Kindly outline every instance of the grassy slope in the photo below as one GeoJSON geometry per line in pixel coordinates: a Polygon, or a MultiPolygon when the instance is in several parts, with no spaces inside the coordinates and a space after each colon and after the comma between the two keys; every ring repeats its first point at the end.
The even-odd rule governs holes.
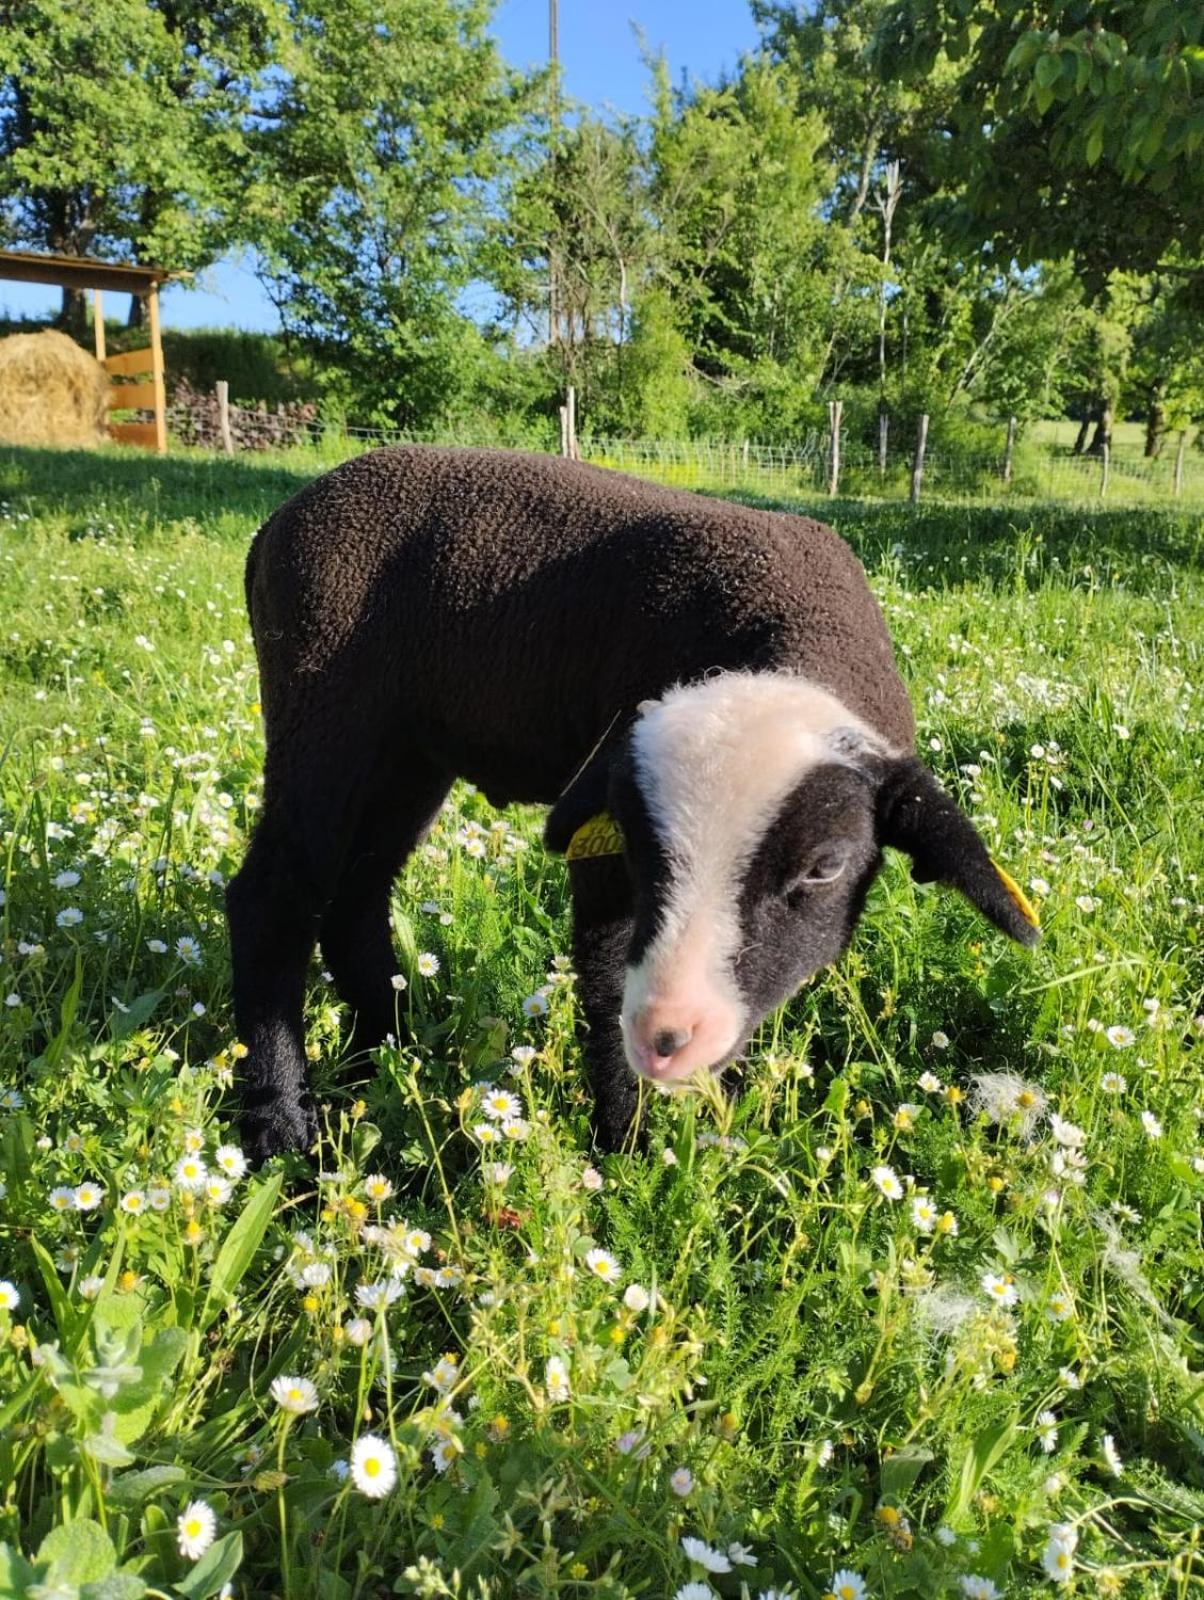
{"type": "Polygon", "coordinates": [[[193,1129],[207,1159],[230,1132],[230,1006],[219,875],[236,869],[259,784],[254,668],[241,602],[242,549],[258,520],[304,479],[306,465],[0,452],[0,999],[0,1081],[13,1105],[0,1115],[0,1273],[21,1295],[0,1331],[0,1536],[29,1555],[59,1522],[130,1568],[129,1594],[188,1581],[174,1520],[190,1498],[212,1505],[239,1594],[467,1593],[668,1596],[693,1577],[679,1536],[746,1543],[758,1564],[708,1579],[725,1596],[788,1585],[810,1597],[846,1566],[876,1595],[952,1595],[974,1573],[1017,1595],[1050,1587],[1041,1563],[1051,1523],[1074,1524],[1080,1592],[1200,1593],[1204,1563],[1202,988],[1201,696],[1204,608],[1200,523],[1153,514],[838,507],[834,520],[867,561],[913,689],[925,752],[1041,907],[1047,938],[1033,958],[1009,948],[959,903],[888,865],[849,957],[763,1029],[741,1101],[729,1108],[686,1097],[654,1105],[649,1155],[608,1160],[594,1191],[568,984],[552,963],[567,941],[562,873],[538,849],[534,814],[495,819],[476,795],[461,793],[396,896],[401,998],[419,1042],[357,1081],[339,1075],[335,999],[314,967],[310,1035],[330,1133],[317,1188],[299,1167],[282,1193],[248,1177],[219,1205],[170,1183],[193,1129]],[[377,1505],[329,1474],[359,1428],[389,1438],[402,1466],[398,1487],[377,1505]],[[482,1150],[479,1082],[489,1079],[521,1099],[528,1137],[482,1150]],[[361,1180],[376,1171],[398,1191],[378,1209],[431,1234],[417,1256],[359,1232],[376,1209],[361,1180]],[[355,1344],[356,1285],[383,1280],[391,1262],[405,1267],[407,1292],[355,1344]],[[321,1409],[290,1423],[267,1393],[281,1372],[314,1379],[321,1409]],[[53,1214],[49,1191],[91,1179],[104,1187],[97,1209],[53,1214]],[[173,1191],[163,1214],[126,1215],[118,1201],[162,1181],[173,1191]],[[599,1280],[584,1258],[598,1244],[618,1258],[621,1285],[599,1280]],[[459,1356],[447,1401],[425,1377],[444,1351],[459,1356]],[[956,1231],[923,1231],[919,1198],[956,1217],[956,1231]],[[1049,1109],[1083,1129],[1081,1150],[1056,1144],[1049,1109]],[[548,1358],[566,1363],[572,1400],[549,1399],[548,1358]],[[992,1304],[982,1276],[1010,1277],[1016,1305],[992,1304]],[[907,1193],[890,1201],[871,1175],[890,1164],[907,1193]],[[651,1311],[623,1304],[631,1283],[656,1291],[651,1311]],[[523,999],[545,988],[547,1015],[525,1017],[523,999]],[[31,1365],[30,1348],[58,1339],[59,1354],[31,1365]],[[1048,1452],[1036,1418],[1056,1417],[1048,1452]]]}

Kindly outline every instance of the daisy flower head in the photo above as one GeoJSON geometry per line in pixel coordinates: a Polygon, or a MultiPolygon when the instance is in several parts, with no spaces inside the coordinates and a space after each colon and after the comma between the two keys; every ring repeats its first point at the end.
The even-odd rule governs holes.
{"type": "Polygon", "coordinates": [[[534,1046],[527,1045],[520,1045],[513,1048],[511,1052],[511,1058],[516,1067],[522,1069],[528,1067],[535,1059],[538,1053],[534,1046]]]}
{"type": "Polygon", "coordinates": [[[75,1208],[81,1211],[89,1211],[97,1208],[102,1202],[104,1195],[104,1190],[97,1183],[86,1181],[76,1186],[74,1193],[74,1200],[75,1208]]]}
{"type": "Polygon", "coordinates": [[[201,951],[200,946],[196,939],[187,935],[178,937],[175,943],[175,952],[179,960],[186,966],[199,966],[201,962],[201,951]]]}
{"type": "Polygon", "coordinates": [[[344,1335],[349,1343],[358,1348],[364,1347],[370,1340],[373,1330],[373,1324],[367,1318],[360,1317],[349,1320],[343,1327],[344,1335]]]}
{"type": "Polygon", "coordinates": [[[65,907],[56,914],[56,925],[61,928],[73,927],[83,922],[84,918],[82,910],[77,907],[65,907]]]}
{"type": "Polygon", "coordinates": [[[1000,1592],[992,1580],[975,1574],[967,1574],[959,1577],[959,1589],[966,1600],[1001,1600],[1000,1592]]]}
{"type": "Polygon", "coordinates": [[[1014,1306],[1020,1297],[1011,1274],[997,1274],[988,1272],[982,1275],[980,1282],[982,1288],[990,1300],[1006,1308],[1014,1306]]]}
{"type": "Polygon", "coordinates": [[[940,1091],[942,1087],[941,1081],[932,1071],[925,1071],[918,1080],[918,1085],[925,1093],[935,1093],[940,1091]]]}
{"type": "Polygon", "coordinates": [[[620,1265],[613,1255],[599,1248],[592,1248],[585,1254],[585,1265],[592,1274],[609,1284],[615,1284],[620,1281],[622,1274],[620,1265]]]}
{"type": "Polygon", "coordinates": [[[81,1296],[85,1301],[92,1301],[97,1299],[104,1287],[105,1281],[103,1275],[89,1275],[79,1280],[78,1289],[81,1296]]]}
{"type": "Polygon", "coordinates": [[[545,1366],[545,1385],[549,1400],[555,1403],[566,1401],[570,1398],[571,1391],[568,1371],[564,1361],[558,1356],[553,1355],[547,1359],[545,1366]]]}
{"type": "Polygon", "coordinates": [[[0,1312],[6,1312],[10,1314],[18,1309],[20,1302],[20,1296],[19,1292],[13,1283],[7,1280],[0,1280],[0,1312]]]}
{"type": "Polygon", "coordinates": [[[129,1215],[138,1215],[143,1213],[147,1208],[146,1194],[141,1190],[132,1190],[123,1195],[120,1202],[120,1210],[129,1215]]]}
{"type": "Polygon", "coordinates": [[[177,1519],[177,1543],[180,1554],[186,1558],[195,1561],[213,1544],[216,1535],[217,1523],[214,1511],[204,1500],[197,1500],[189,1503],[177,1519]]]}
{"type": "Polygon", "coordinates": [[[678,1467],[670,1476],[669,1485],[673,1493],[679,1498],[685,1498],[692,1492],[694,1485],[694,1478],[690,1469],[684,1465],[678,1467]]]}
{"type": "Polygon", "coordinates": [[[522,1003],[522,1011],[524,1016],[531,1019],[545,1015],[548,1010],[547,997],[537,992],[526,997],[522,1003]]]}
{"type": "Polygon", "coordinates": [[[1054,1291],[1049,1297],[1046,1309],[1048,1318],[1055,1322],[1063,1322],[1072,1317],[1074,1308],[1072,1298],[1064,1291],[1054,1291]]]}
{"type": "Polygon", "coordinates": [[[1127,1081],[1123,1074],[1114,1071],[1110,1071],[1103,1074],[1100,1080],[1100,1087],[1105,1093],[1119,1095],[1123,1094],[1127,1088],[1127,1081]]]}
{"type": "Polygon", "coordinates": [[[1142,1110],[1140,1118],[1143,1129],[1148,1137],[1152,1140],[1156,1140],[1161,1137],[1163,1130],[1162,1125],[1158,1118],[1150,1110],[1142,1110]]]}
{"type": "Polygon", "coordinates": [[[394,1194],[394,1186],[387,1176],[379,1173],[368,1174],[364,1179],[362,1186],[365,1194],[369,1200],[378,1205],[388,1200],[394,1194]]]}
{"type": "Polygon", "coordinates": [[[274,1379],[270,1386],[271,1395],[282,1411],[294,1414],[303,1414],[317,1409],[319,1404],[318,1391],[313,1382],[307,1378],[281,1375],[274,1379]]]}
{"type": "Polygon", "coordinates": [[[632,1283],[624,1290],[623,1303],[627,1309],[637,1314],[647,1310],[651,1302],[650,1292],[640,1284],[632,1283]]]}
{"type": "Polygon", "coordinates": [[[934,1049],[943,1050],[949,1048],[950,1042],[949,1036],[942,1030],[939,1029],[934,1031],[931,1038],[931,1044],[934,1049]]]}
{"type": "Polygon", "coordinates": [[[1074,1546],[1051,1535],[1042,1556],[1042,1565],[1047,1575],[1053,1582],[1061,1584],[1069,1582],[1073,1575],[1074,1567],[1074,1546]]]}
{"type": "Polygon", "coordinates": [[[1045,1410],[1038,1414],[1036,1421],[1037,1434],[1042,1450],[1046,1453],[1053,1453],[1057,1446],[1057,1417],[1053,1411],[1045,1410]]]}
{"type": "Polygon", "coordinates": [[[176,1185],[186,1192],[199,1192],[203,1187],[208,1176],[206,1164],[198,1155],[187,1154],[176,1163],[173,1174],[176,1185]]]}
{"type": "Polygon", "coordinates": [[[681,1547],[688,1560],[712,1573],[726,1573],[731,1571],[732,1565],[728,1555],[712,1547],[702,1540],[691,1536],[682,1536],[681,1547]]]}
{"type": "Polygon", "coordinates": [[[1112,1434],[1103,1434],[1101,1441],[1101,1450],[1105,1464],[1111,1476],[1119,1479],[1123,1473],[1123,1463],[1112,1434]]]}
{"type": "Polygon", "coordinates": [[[219,1207],[227,1203],[232,1193],[232,1186],[229,1180],[219,1174],[211,1174],[205,1179],[204,1192],[206,1202],[215,1207],[219,1207]]]}
{"type": "Polygon", "coordinates": [[[892,1202],[896,1202],[902,1198],[903,1192],[903,1187],[898,1177],[890,1165],[879,1165],[872,1169],[871,1177],[873,1182],[883,1196],[892,1202]]]}
{"type": "Polygon", "coordinates": [[[428,951],[418,954],[416,966],[420,975],[424,977],[433,977],[437,975],[440,969],[440,962],[438,956],[428,951]]]}
{"type": "Polygon", "coordinates": [[[76,1204],[75,1190],[69,1186],[61,1185],[52,1189],[49,1194],[49,1203],[52,1210],[61,1213],[77,1209],[76,1204]]]}
{"type": "Polygon", "coordinates": [[[582,1170],[581,1181],[582,1188],[589,1192],[600,1192],[604,1186],[604,1180],[601,1173],[592,1166],[587,1166],[582,1170]]]}
{"type": "Polygon", "coordinates": [[[357,1439],[352,1449],[350,1459],[350,1474],[353,1485],[361,1494],[371,1499],[381,1499],[391,1491],[397,1481],[397,1465],[395,1455],[389,1443],[377,1435],[364,1434],[357,1439]]]}
{"type": "Polygon", "coordinates": [[[489,1119],[496,1122],[505,1122],[522,1116],[522,1104],[516,1096],[503,1089],[490,1086],[483,1095],[482,1110],[489,1119]]]}
{"type": "Polygon", "coordinates": [[[75,887],[80,881],[80,874],[73,870],[64,870],[55,875],[52,881],[55,888],[60,890],[75,887]]]}
{"type": "Polygon", "coordinates": [[[432,1387],[441,1395],[446,1395],[455,1385],[459,1377],[459,1357],[453,1352],[442,1356],[433,1369],[422,1374],[424,1381],[432,1387]]]}
{"type": "Polygon", "coordinates": [[[674,1595],[673,1600],[717,1600],[716,1592],[708,1583],[698,1580],[693,1580],[680,1586],[674,1595]]]}
{"type": "Polygon", "coordinates": [[[828,1593],[836,1600],[866,1600],[867,1592],[865,1581],[859,1574],[849,1569],[839,1569],[831,1577],[828,1593]]]}
{"type": "Polygon", "coordinates": [[[933,1233],[938,1219],[938,1213],[936,1208],[927,1196],[918,1196],[913,1199],[911,1210],[913,1223],[919,1232],[926,1234],[933,1233]]]}
{"type": "Polygon", "coordinates": [[[1112,1025],[1105,1030],[1105,1037],[1112,1046],[1117,1049],[1129,1048],[1135,1041],[1135,1035],[1132,1029],[1121,1025],[1112,1025]]]}

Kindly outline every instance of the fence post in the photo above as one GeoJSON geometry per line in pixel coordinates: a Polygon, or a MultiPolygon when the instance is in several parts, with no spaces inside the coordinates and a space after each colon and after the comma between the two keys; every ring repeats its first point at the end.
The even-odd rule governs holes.
{"type": "Polygon", "coordinates": [[[828,406],[830,427],[830,442],[829,449],[828,494],[833,497],[837,494],[839,486],[840,464],[840,437],[843,402],[839,400],[829,402],[828,406]]]}
{"type": "Polygon", "coordinates": [[[234,455],[234,446],[231,432],[229,408],[229,386],[227,380],[217,380],[216,385],[219,431],[223,450],[226,455],[234,455]]]}
{"type": "Polygon", "coordinates": [[[878,425],[878,468],[881,479],[885,477],[888,463],[889,422],[889,413],[883,405],[879,410],[878,425]]]}
{"type": "Polygon", "coordinates": [[[569,457],[568,436],[568,419],[567,406],[561,404],[558,409],[560,428],[560,455],[565,458],[569,457]]]}
{"type": "Polygon", "coordinates": [[[566,395],[566,425],[568,449],[567,453],[570,459],[579,460],[580,456],[577,440],[575,387],[569,384],[566,395]]]}
{"type": "Polygon", "coordinates": [[[915,455],[913,464],[910,499],[912,504],[918,504],[921,496],[925,454],[929,423],[929,414],[921,414],[915,455]]]}
{"type": "Polygon", "coordinates": [[[1013,415],[1009,415],[1002,478],[1004,484],[1010,484],[1012,478],[1014,449],[1017,427],[1017,418],[1013,415]]]}
{"type": "Polygon", "coordinates": [[[1101,499],[1106,497],[1109,479],[1110,461],[1110,445],[1104,441],[1101,448],[1101,476],[1099,493],[1101,499]]]}
{"type": "Polygon", "coordinates": [[[1173,491],[1175,498],[1180,498],[1182,493],[1184,464],[1187,434],[1187,428],[1180,429],[1174,468],[1174,474],[1173,491]]]}

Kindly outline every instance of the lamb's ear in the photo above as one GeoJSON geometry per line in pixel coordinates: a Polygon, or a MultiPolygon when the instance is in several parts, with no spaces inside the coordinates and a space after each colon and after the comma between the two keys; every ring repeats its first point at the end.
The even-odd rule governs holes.
{"type": "Polygon", "coordinates": [[[998,927],[1016,941],[1031,946],[1040,939],[1037,915],[1016,883],[994,863],[973,825],[919,759],[910,758],[890,763],[879,790],[877,802],[878,843],[902,849],[913,857],[913,875],[918,882],[940,881],[959,890],[998,927]]]}
{"type": "Polygon", "coordinates": [[[592,818],[606,812],[611,766],[614,753],[613,747],[605,747],[593,754],[554,803],[545,821],[544,842],[547,849],[563,854],[580,827],[592,818]]]}

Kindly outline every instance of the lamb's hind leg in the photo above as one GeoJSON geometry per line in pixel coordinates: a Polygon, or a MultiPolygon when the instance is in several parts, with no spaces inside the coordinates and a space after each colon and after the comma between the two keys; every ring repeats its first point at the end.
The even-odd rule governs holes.
{"type": "Polygon", "coordinates": [[[275,1154],[291,1149],[309,1149],[317,1135],[317,1122],[307,1083],[303,1025],[304,980],[323,912],[332,897],[363,790],[355,749],[345,747],[308,762],[298,760],[296,751],[270,747],[265,774],[265,806],[243,865],[227,889],[227,911],[231,943],[234,1009],[239,1037],[248,1052],[242,1064],[243,1134],[250,1158],[257,1164],[275,1154]]]}
{"type": "Polygon", "coordinates": [[[319,937],[323,958],[332,973],[339,995],[355,1015],[350,1047],[353,1053],[375,1047],[397,1028],[397,995],[390,981],[397,968],[389,921],[389,891],[404,861],[427,832],[450,786],[450,778],[416,755],[390,751],[373,773],[369,794],[351,843],[337,890],[322,919],[319,937]]]}

